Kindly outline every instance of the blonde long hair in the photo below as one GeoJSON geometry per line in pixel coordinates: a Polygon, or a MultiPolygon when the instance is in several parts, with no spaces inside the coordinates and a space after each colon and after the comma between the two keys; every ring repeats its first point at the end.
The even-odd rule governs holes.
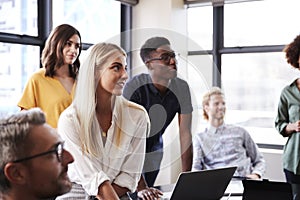
{"type": "Polygon", "coordinates": [[[80,125],[80,129],[79,136],[83,152],[89,153],[93,155],[97,155],[100,149],[99,148],[98,140],[96,139],[99,129],[95,111],[97,102],[96,101],[96,89],[98,84],[101,77],[101,70],[110,64],[116,57],[120,56],[120,53],[126,57],[126,52],[120,47],[114,44],[110,43],[98,43],[89,48],[88,54],[79,71],[78,79],[76,84],[76,88],[73,103],[75,107],[80,125]]]}

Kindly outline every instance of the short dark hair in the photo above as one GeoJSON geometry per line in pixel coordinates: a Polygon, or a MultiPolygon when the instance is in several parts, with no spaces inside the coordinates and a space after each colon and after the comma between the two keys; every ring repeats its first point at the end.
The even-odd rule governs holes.
{"type": "Polygon", "coordinates": [[[170,41],[167,38],[163,37],[151,37],[153,38],[149,38],[142,46],[140,52],[140,56],[144,63],[149,59],[150,59],[150,56],[151,52],[158,50],[156,49],[164,45],[170,45],[170,41]]]}
{"type": "Polygon", "coordinates": [[[300,35],[298,35],[292,42],[285,47],[283,51],[286,53],[286,58],[288,63],[293,67],[299,69],[299,61],[298,63],[300,52],[300,35]]]}

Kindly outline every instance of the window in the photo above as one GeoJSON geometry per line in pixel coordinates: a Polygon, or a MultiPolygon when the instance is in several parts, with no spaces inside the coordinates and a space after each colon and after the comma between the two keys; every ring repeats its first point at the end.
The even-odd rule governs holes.
{"type": "MultiPolygon", "coordinates": [[[[202,131],[206,124],[203,118],[202,107],[202,98],[203,94],[207,91],[212,80],[211,73],[212,75],[212,56],[207,54],[205,55],[189,56],[188,60],[186,61],[187,63],[187,75],[183,79],[187,80],[189,84],[192,99],[193,109],[194,107],[193,116],[193,125],[192,134],[194,134],[202,131]]],[[[179,62],[178,66],[181,66],[178,68],[182,68],[185,64],[179,62]]]]}
{"type": "Polygon", "coordinates": [[[224,9],[224,46],[244,46],[263,45],[286,44],[292,41],[296,35],[300,33],[297,20],[298,16],[298,9],[300,6],[300,1],[294,0],[264,0],[262,1],[257,1],[240,3],[230,4],[225,4],[224,9]]]}
{"type": "Polygon", "coordinates": [[[37,36],[37,0],[0,0],[0,31],[2,32],[20,34],[20,35],[24,34],[28,35],[37,36]]]}
{"type": "MultiPolygon", "coordinates": [[[[216,51],[221,53],[221,86],[224,90],[226,99],[227,107],[226,122],[243,126],[249,131],[255,142],[267,145],[281,146],[285,143],[286,139],[281,136],[274,127],[274,122],[276,115],[279,98],[282,89],[300,75],[300,71],[294,69],[286,62],[284,53],[282,51],[283,46],[289,43],[299,34],[297,9],[300,5],[299,0],[289,0],[285,1],[274,0],[259,1],[225,4],[223,10],[224,38],[220,38],[224,43],[224,47],[216,51]]],[[[212,20],[212,16],[211,12],[216,11],[210,6],[203,7],[194,7],[188,9],[188,31],[189,37],[198,43],[199,47],[197,50],[196,45],[189,47],[189,51],[193,51],[193,55],[188,55],[188,60],[192,61],[199,56],[195,51],[201,51],[203,46],[208,53],[212,46],[212,39],[212,33],[213,23],[217,20],[212,20]],[[211,30],[205,30],[206,34],[202,34],[203,30],[196,24],[202,24],[206,23],[205,27],[211,30]]],[[[213,72],[209,73],[205,73],[205,78],[211,84],[210,80],[213,72]]],[[[191,83],[197,86],[197,78],[190,76],[191,83]]],[[[198,107],[201,111],[201,100],[197,100],[198,107]]],[[[213,65],[209,66],[212,70],[213,65]]],[[[213,54],[210,59],[213,60],[213,54]]]]}
{"type": "Polygon", "coordinates": [[[285,63],[284,57],[284,53],[280,52],[274,53],[259,53],[233,54],[223,55],[222,60],[222,87],[224,90],[226,98],[227,110],[226,121],[230,123],[235,123],[244,127],[249,130],[254,140],[259,143],[285,144],[285,139],[274,129],[274,123],[277,113],[277,109],[279,98],[282,88],[293,81],[297,77],[299,77],[300,73],[285,63]],[[236,76],[232,76],[232,74],[237,74],[236,76]]]}
{"type": "Polygon", "coordinates": [[[188,21],[187,21],[189,29],[189,33],[188,34],[189,38],[198,44],[198,46],[190,45],[189,49],[190,51],[195,50],[199,50],[204,49],[208,50],[212,49],[213,26],[213,11],[212,7],[206,6],[202,7],[194,8],[189,8],[188,11],[188,21]],[[200,47],[201,49],[198,48],[200,47]]]}
{"type": "MultiPolygon", "coordinates": [[[[39,48],[35,46],[7,43],[0,42],[0,58],[1,62],[0,73],[0,116],[10,112],[14,112],[19,109],[16,105],[29,75],[34,71],[39,68],[39,48]]],[[[0,32],[11,34],[28,35],[37,36],[37,0],[0,0],[0,32]]]]}
{"type": "MultiPolygon", "coordinates": [[[[41,48],[46,38],[41,38],[38,34],[38,30],[41,29],[41,32],[46,32],[47,27],[38,27],[38,17],[51,21],[53,28],[62,23],[68,23],[74,26],[80,31],[85,49],[93,43],[109,40],[118,44],[120,40],[121,7],[121,3],[117,1],[107,0],[52,0],[53,19],[47,19],[48,16],[37,16],[39,8],[37,2],[42,0],[0,0],[0,60],[2,61],[0,69],[0,116],[19,110],[17,104],[29,77],[40,67],[40,60],[41,48]]],[[[51,6],[48,6],[42,9],[49,9],[49,12],[41,12],[43,15],[49,13],[51,6]]],[[[82,59],[86,51],[82,51],[82,59]]]]}
{"type": "Polygon", "coordinates": [[[0,73],[0,116],[5,114],[19,110],[17,104],[27,80],[30,75],[39,68],[39,47],[26,45],[3,43],[0,42],[0,58],[1,62],[0,73]]]}
{"type": "Polygon", "coordinates": [[[120,9],[120,2],[109,0],[63,0],[53,0],[53,27],[63,23],[67,23],[72,25],[78,29],[81,35],[83,42],[88,43],[95,43],[103,41],[116,37],[119,39],[120,31],[120,18],[121,14],[120,9]]]}

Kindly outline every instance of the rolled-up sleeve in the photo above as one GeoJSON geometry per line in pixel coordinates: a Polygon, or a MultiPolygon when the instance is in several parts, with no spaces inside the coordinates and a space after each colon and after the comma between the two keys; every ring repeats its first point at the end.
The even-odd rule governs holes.
{"type": "Polygon", "coordinates": [[[280,134],[284,136],[285,136],[285,127],[288,125],[289,121],[290,121],[288,112],[289,108],[288,107],[288,103],[286,98],[283,92],[282,91],[278,105],[277,114],[275,121],[275,127],[280,134]]]}
{"type": "Polygon", "coordinates": [[[266,164],[265,159],[264,159],[262,154],[259,150],[257,145],[252,139],[249,133],[245,130],[244,131],[244,136],[245,140],[244,144],[246,149],[246,151],[251,160],[252,169],[251,172],[252,173],[258,174],[261,178],[265,172],[266,164]]]}
{"type": "Polygon", "coordinates": [[[66,148],[73,156],[75,161],[69,165],[69,174],[71,181],[80,184],[89,195],[97,195],[99,186],[105,181],[107,180],[122,187],[125,187],[132,191],[135,191],[142,171],[145,155],[146,138],[150,130],[150,120],[144,108],[136,104],[128,102],[128,101],[122,98],[116,98],[115,107],[111,126],[108,131],[104,146],[101,136],[101,134],[97,133],[97,128],[94,130],[95,138],[98,144],[97,155],[93,155],[85,152],[83,152],[79,136],[80,126],[74,108],[67,108],[62,114],[59,120],[58,127],[58,131],[61,136],[65,140],[66,148]]]}

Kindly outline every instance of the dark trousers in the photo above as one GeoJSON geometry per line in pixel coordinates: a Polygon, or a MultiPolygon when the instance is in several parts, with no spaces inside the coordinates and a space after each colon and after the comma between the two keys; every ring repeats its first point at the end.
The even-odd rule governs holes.
{"type": "Polygon", "coordinates": [[[162,159],[163,155],[163,153],[161,150],[157,150],[157,151],[149,153],[146,154],[145,159],[143,171],[143,174],[147,184],[149,187],[153,187],[156,179],[159,172],[162,159]]]}
{"type": "Polygon", "coordinates": [[[300,200],[300,184],[293,184],[292,182],[291,186],[292,185],[293,196],[293,200],[300,200]]]}
{"type": "Polygon", "coordinates": [[[284,170],[284,171],[287,182],[291,184],[292,185],[293,199],[294,200],[300,200],[300,175],[297,175],[292,172],[285,169],[284,170]]]}
{"type": "Polygon", "coordinates": [[[153,187],[154,185],[154,183],[156,179],[159,172],[159,170],[154,170],[156,171],[146,172],[143,174],[146,181],[149,187],[153,187]]]}

